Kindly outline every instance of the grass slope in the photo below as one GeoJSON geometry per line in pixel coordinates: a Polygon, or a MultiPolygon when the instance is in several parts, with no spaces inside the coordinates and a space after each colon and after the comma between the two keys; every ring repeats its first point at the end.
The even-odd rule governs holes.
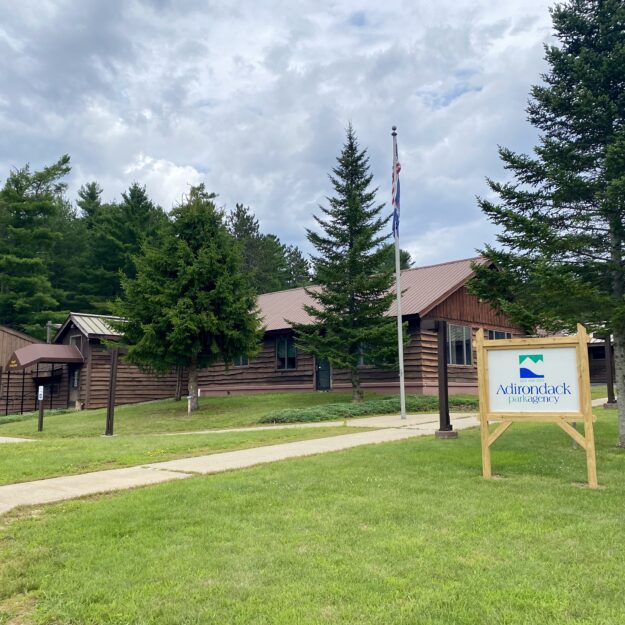
{"type": "Polygon", "coordinates": [[[544,625],[621,625],[625,620],[622,585],[625,574],[625,549],[622,538],[625,497],[625,452],[616,449],[616,412],[599,410],[596,426],[600,490],[592,491],[576,485],[585,481],[584,455],[559,428],[548,424],[514,425],[493,448],[493,469],[504,478],[486,482],[480,476],[479,432],[462,432],[458,441],[421,439],[357,449],[52,506],[32,516],[15,514],[0,531],[0,615],[0,622],[72,624],[297,624],[544,625]]]}

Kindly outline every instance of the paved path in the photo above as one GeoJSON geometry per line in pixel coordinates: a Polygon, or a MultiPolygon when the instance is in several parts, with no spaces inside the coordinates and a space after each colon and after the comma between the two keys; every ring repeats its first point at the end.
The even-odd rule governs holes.
{"type": "MultiPolygon", "coordinates": [[[[374,418],[378,429],[344,435],[272,445],[131,467],[35,481],[31,482],[0,486],[0,514],[22,505],[38,505],[86,496],[191,477],[195,475],[217,473],[287,459],[343,450],[365,445],[397,441],[427,435],[432,435],[437,428],[437,421],[433,420],[431,415],[418,415],[402,421],[397,415],[374,418]]],[[[478,420],[472,415],[457,416],[453,419],[455,429],[459,430],[478,426],[478,420]]],[[[355,421],[371,423],[369,419],[359,419],[355,421]]]]}
{"type": "Polygon", "coordinates": [[[607,404],[608,399],[606,396],[605,398],[601,398],[593,400],[591,402],[593,407],[603,406],[606,402],[607,404]]]}
{"type": "Polygon", "coordinates": [[[6,437],[0,436],[0,444],[7,443],[13,443],[32,442],[33,439],[22,438],[12,437],[6,437]]]}

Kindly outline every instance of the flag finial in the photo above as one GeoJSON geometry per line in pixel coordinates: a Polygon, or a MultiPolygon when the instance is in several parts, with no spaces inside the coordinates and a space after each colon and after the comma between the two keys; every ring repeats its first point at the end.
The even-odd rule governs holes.
{"type": "Polygon", "coordinates": [[[397,131],[397,127],[396,126],[392,126],[392,136],[396,136],[397,134],[396,129],[397,131]]]}

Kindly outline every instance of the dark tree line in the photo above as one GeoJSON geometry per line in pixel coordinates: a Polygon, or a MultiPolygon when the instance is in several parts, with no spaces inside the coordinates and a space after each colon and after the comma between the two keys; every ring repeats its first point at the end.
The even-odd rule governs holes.
{"type": "MultiPolygon", "coordinates": [[[[10,172],[0,192],[0,323],[42,338],[47,320],[61,321],[69,310],[105,314],[114,312],[116,300],[123,295],[122,280],[136,278],[136,259],[145,245],[155,242],[172,218],[151,200],[145,187],[134,182],[117,202],[103,202],[103,189],[95,182],[84,184],[79,190],[75,205],[67,198],[65,180],[70,171],[70,158],[66,154],[55,163],[33,172],[28,165],[10,172]]],[[[258,221],[249,209],[238,204],[226,218],[228,229],[240,249],[244,272],[254,292],[259,293],[305,285],[310,282],[310,265],[298,247],[283,245],[275,235],[261,233],[258,221]]]]}

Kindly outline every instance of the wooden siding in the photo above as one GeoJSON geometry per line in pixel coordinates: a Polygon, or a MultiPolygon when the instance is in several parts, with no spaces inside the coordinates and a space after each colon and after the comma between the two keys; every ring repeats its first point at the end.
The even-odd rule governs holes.
{"type": "Polygon", "coordinates": [[[5,368],[13,352],[20,348],[31,344],[41,342],[36,339],[14,331],[11,329],[0,325],[0,367],[5,368]]]}
{"type": "Polygon", "coordinates": [[[229,394],[235,392],[250,392],[280,390],[313,390],[315,381],[314,376],[314,357],[298,349],[297,356],[297,368],[293,370],[277,370],[276,365],[275,340],[277,335],[265,335],[261,350],[257,356],[249,359],[249,365],[245,367],[226,367],[221,363],[200,370],[198,374],[198,381],[202,394],[229,394]]]}
{"type": "MultiPolygon", "coordinates": [[[[176,386],[176,374],[173,370],[170,374],[162,375],[144,373],[137,367],[124,362],[124,357],[120,356],[118,365],[116,395],[115,400],[116,405],[121,405],[174,397],[176,386]]],[[[84,390],[85,396],[85,408],[98,408],[107,406],[110,375],[110,367],[111,355],[104,345],[92,340],[89,351],[90,356],[88,364],[84,390]]]]}
{"type": "Polygon", "coordinates": [[[468,293],[466,286],[461,288],[455,292],[424,316],[424,318],[437,319],[443,319],[453,322],[457,322],[478,327],[508,331],[521,335],[520,329],[509,322],[505,316],[499,314],[487,303],[468,293]]]}
{"type": "MultiPolygon", "coordinates": [[[[36,367],[23,370],[12,370],[9,377],[8,372],[3,371],[1,378],[2,384],[0,391],[0,414],[8,414],[33,411],[38,409],[36,367]],[[22,401],[22,388],[25,393],[22,401]]],[[[52,366],[48,364],[39,366],[39,383],[45,385],[45,394],[44,405],[46,409],[58,409],[67,407],[68,391],[68,365],[55,364],[54,368],[55,376],[51,379],[52,366]],[[54,391],[50,404],[50,390],[51,386],[54,391]]]]}

